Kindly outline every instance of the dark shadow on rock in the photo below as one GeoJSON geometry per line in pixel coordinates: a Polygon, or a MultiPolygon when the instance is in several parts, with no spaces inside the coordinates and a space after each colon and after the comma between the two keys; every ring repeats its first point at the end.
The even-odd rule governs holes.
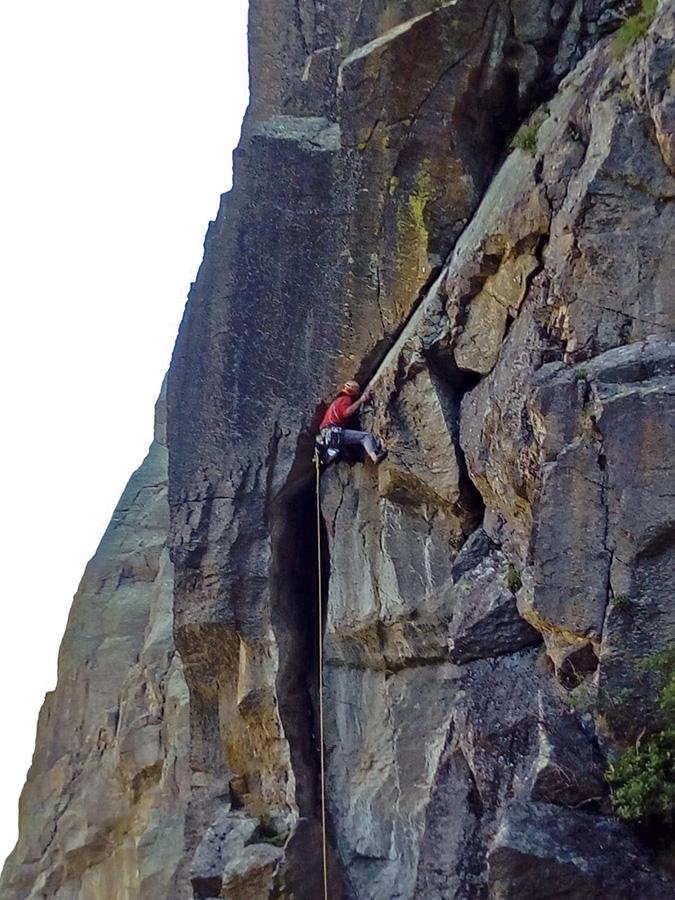
{"type": "MultiPolygon", "coordinates": [[[[293,894],[313,900],[323,897],[321,820],[320,746],[318,706],[319,674],[319,601],[323,622],[326,618],[330,561],[323,519],[318,515],[316,474],[314,470],[311,476],[305,475],[288,484],[275,501],[271,517],[272,551],[272,622],[279,651],[279,664],[276,687],[280,715],[290,750],[292,766],[296,781],[296,799],[302,819],[288,846],[283,878],[286,888],[293,894]]],[[[327,847],[331,896],[339,900],[343,895],[341,868],[334,855],[329,834],[327,847]]]]}

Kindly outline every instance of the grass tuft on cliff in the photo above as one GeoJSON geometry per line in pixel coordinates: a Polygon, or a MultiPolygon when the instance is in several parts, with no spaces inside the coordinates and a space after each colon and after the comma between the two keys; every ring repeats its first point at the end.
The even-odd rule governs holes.
{"type": "Polygon", "coordinates": [[[612,50],[614,58],[618,61],[623,58],[628,49],[644,37],[654,19],[658,5],[658,0],[643,0],[640,10],[635,14],[627,18],[615,34],[612,50]]]}
{"type": "Polygon", "coordinates": [[[539,128],[539,124],[534,123],[522,126],[516,134],[511,142],[512,149],[518,149],[527,154],[534,157],[537,150],[537,137],[539,128]]]}
{"type": "Polygon", "coordinates": [[[511,140],[509,145],[511,149],[517,149],[535,158],[538,147],[538,134],[542,125],[549,115],[548,105],[545,104],[534,112],[527,121],[522,124],[511,140]]]}

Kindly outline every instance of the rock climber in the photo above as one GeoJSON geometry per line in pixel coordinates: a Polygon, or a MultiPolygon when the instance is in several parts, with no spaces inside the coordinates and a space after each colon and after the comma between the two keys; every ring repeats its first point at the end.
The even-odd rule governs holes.
{"type": "Polygon", "coordinates": [[[320,424],[320,434],[316,441],[325,450],[324,459],[326,463],[336,459],[341,445],[348,446],[361,445],[373,462],[377,465],[386,457],[387,451],[381,447],[374,435],[370,432],[351,429],[347,427],[350,419],[368,398],[368,393],[361,393],[361,388],[356,381],[351,380],[344,383],[338,396],[329,406],[320,424]]]}

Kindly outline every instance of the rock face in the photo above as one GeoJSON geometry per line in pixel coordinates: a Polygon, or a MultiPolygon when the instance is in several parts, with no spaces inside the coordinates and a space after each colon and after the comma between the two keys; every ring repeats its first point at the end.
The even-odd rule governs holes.
{"type": "MultiPolygon", "coordinates": [[[[174,577],[174,637],[189,691],[189,742],[165,705],[153,756],[140,726],[128,730],[149,801],[119,830],[109,843],[121,854],[154,841],[149,815],[177,803],[159,896],[272,900],[324,897],[319,770],[319,629],[321,621],[328,823],[327,878],[331,900],[522,900],[675,897],[675,882],[628,826],[613,818],[605,774],[609,760],[654,722],[659,682],[644,663],[675,640],[675,479],[672,405],[675,397],[675,282],[673,268],[675,0],[661,0],[650,28],[622,53],[611,33],[637,6],[601,0],[348,2],[340,4],[257,0],[251,3],[251,101],[235,162],[235,185],[208,231],[203,264],[189,299],[168,377],[169,537],[174,577]],[[353,375],[368,383],[372,401],[361,419],[384,440],[390,455],[379,468],[345,459],[324,472],[317,492],[311,457],[317,418],[337,382],[353,375]],[[164,775],[174,753],[181,776],[170,789],[164,775]],[[520,125],[511,153],[506,139],[520,125]]],[[[81,899],[96,895],[83,881],[104,862],[72,868],[66,834],[83,827],[50,780],[54,763],[36,761],[34,782],[54,802],[55,838],[9,861],[6,898],[37,897],[53,871],[81,899]]],[[[149,896],[129,881],[119,897],[149,896]]]]}
{"type": "Polygon", "coordinates": [[[130,897],[185,896],[188,864],[183,856],[186,805],[189,793],[189,714],[187,689],[172,633],[173,570],[166,545],[168,523],[165,403],[163,394],[157,404],[155,439],[142,466],[131,477],[97,551],[87,567],[74,601],[60,651],[57,688],[46,698],[38,724],[36,749],[20,803],[20,838],[3,871],[0,894],[4,900],[30,898],[125,900],[130,897]]]}

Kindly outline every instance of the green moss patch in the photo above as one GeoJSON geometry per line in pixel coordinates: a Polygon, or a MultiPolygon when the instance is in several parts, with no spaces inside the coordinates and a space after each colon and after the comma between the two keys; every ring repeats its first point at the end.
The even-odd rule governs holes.
{"type": "Polygon", "coordinates": [[[622,59],[628,49],[634,45],[645,36],[654,19],[658,5],[658,0],[643,0],[642,5],[639,11],[625,20],[615,35],[612,50],[613,55],[616,60],[622,59]]]}

